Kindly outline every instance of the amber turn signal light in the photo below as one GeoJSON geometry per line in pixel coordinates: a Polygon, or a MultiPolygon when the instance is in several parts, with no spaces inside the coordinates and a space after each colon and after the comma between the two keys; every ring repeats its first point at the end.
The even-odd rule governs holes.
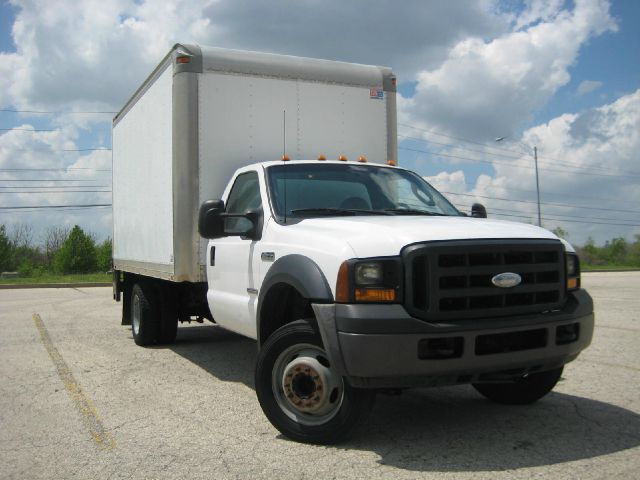
{"type": "Polygon", "coordinates": [[[366,288],[355,288],[355,300],[358,302],[392,302],[396,300],[396,293],[395,289],[366,288]]]}
{"type": "Polygon", "coordinates": [[[349,268],[347,262],[343,262],[339,269],[336,285],[336,302],[341,303],[347,303],[350,301],[349,290],[349,268]]]}

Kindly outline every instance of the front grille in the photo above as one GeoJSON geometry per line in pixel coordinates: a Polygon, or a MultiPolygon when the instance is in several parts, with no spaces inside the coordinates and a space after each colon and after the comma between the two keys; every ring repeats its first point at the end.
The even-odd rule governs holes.
{"type": "Polygon", "coordinates": [[[471,241],[437,242],[413,245],[403,250],[403,260],[405,268],[405,306],[412,316],[433,321],[527,314],[559,308],[565,299],[564,248],[558,240],[477,240],[471,241]],[[501,288],[494,285],[491,280],[500,273],[517,273],[521,278],[521,284],[510,288],[501,288]]]}

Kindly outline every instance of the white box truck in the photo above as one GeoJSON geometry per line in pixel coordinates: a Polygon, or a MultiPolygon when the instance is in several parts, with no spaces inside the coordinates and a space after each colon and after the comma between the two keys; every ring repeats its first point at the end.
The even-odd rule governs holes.
{"type": "Polygon", "coordinates": [[[594,318],[591,297],[580,286],[580,265],[571,244],[536,226],[485,219],[480,207],[470,217],[461,212],[418,175],[397,166],[395,76],[389,68],[181,44],[174,47],[113,120],[114,298],[123,303],[122,323],[132,326],[133,339],[140,345],[175,342],[178,322],[205,319],[258,341],[255,386],[261,408],[274,426],[289,437],[302,442],[329,443],[341,440],[363,420],[371,408],[376,390],[469,383],[490,400],[511,404],[533,403],[553,389],[564,367],[591,342],[594,318]]]}

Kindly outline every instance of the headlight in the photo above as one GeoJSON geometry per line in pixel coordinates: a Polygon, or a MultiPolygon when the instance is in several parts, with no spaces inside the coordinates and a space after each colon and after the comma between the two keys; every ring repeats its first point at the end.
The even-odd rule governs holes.
{"type": "Polygon", "coordinates": [[[569,291],[576,290],[580,288],[580,267],[579,260],[578,256],[572,253],[568,253],[565,257],[566,261],[567,284],[567,288],[569,291]]]}
{"type": "Polygon", "coordinates": [[[402,268],[400,258],[382,258],[380,259],[356,260],[349,260],[343,263],[340,268],[336,285],[336,302],[341,303],[369,303],[374,302],[393,303],[400,300],[400,289],[402,268]]]}
{"type": "Polygon", "coordinates": [[[357,286],[378,285],[382,282],[383,276],[383,265],[379,262],[369,262],[365,263],[359,263],[355,264],[355,283],[357,286]]]}

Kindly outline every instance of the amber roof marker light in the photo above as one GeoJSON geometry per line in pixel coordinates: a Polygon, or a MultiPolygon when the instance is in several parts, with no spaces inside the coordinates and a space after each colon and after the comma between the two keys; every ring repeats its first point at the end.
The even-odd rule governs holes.
{"type": "Polygon", "coordinates": [[[347,157],[343,154],[341,154],[338,158],[339,161],[347,161],[347,157]]]}

